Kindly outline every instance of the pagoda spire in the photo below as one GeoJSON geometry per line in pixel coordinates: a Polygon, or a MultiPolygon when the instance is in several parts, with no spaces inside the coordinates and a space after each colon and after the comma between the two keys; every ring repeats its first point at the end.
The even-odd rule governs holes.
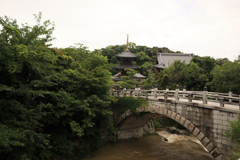
{"type": "Polygon", "coordinates": [[[127,36],[127,42],[126,47],[126,51],[130,51],[128,49],[128,33],[127,36]]]}

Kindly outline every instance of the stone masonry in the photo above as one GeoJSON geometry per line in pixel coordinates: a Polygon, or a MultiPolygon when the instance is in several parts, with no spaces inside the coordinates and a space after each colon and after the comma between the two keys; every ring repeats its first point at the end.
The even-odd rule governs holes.
{"type": "Polygon", "coordinates": [[[234,142],[233,142],[225,136],[225,130],[227,130],[229,126],[228,120],[233,121],[237,119],[238,117],[237,113],[233,113],[230,111],[219,108],[213,108],[206,105],[193,103],[186,103],[178,101],[173,102],[156,99],[149,99],[149,105],[145,107],[138,108],[138,112],[144,112],[149,113],[144,117],[136,118],[128,118],[132,117],[130,111],[128,111],[119,117],[116,123],[119,124],[118,137],[120,139],[125,139],[129,138],[140,137],[144,134],[148,132],[154,132],[153,126],[150,120],[158,115],[163,115],[168,117],[174,120],[185,127],[187,129],[195,136],[199,139],[199,140],[211,154],[216,160],[229,159],[234,142]]]}
{"type": "Polygon", "coordinates": [[[155,130],[152,120],[148,121],[143,127],[134,128],[130,129],[119,130],[117,131],[118,139],[123,139],[136,138],[143,137],[144,134],[153,133],[155,132],[155,130]]]}

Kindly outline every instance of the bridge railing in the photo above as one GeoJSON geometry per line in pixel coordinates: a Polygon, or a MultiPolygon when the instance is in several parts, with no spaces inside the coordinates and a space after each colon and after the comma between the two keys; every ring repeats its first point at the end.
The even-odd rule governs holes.
{"type": "Polygon", "coordinates": [[[145,98],[147,99],[150,98],[160,98],[166,100],[173,100],[177,101],[184,100],[188,102],[192,102],[195,100],[202,101],[203,104],[207,104],[208,102],[212,102],[219,103],[219,107],[224,107],[225,104],[230,104],[236,106],[238,106],[238,109],[240,109],[240,96],[235,94],[232,94],[232,92],[226,93],[209,92],[205,89],[202,91],[186,91],[185,89],[181,91],[179,89],[173,90],[165,89],[167,90],[159,90],[156,88],[149,90],[139,89],[141,88],[129,89],[124,88],[120,90],[111,90],[111,95],[119,97],[129,96],[145,98]]]}

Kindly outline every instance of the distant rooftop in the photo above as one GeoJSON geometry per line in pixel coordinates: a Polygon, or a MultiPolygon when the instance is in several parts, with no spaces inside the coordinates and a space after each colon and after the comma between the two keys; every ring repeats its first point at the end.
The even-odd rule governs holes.
{"type": "Polygon", "coordinates": [[[179,60],[186,63],[187,64],[189,64],[192,58],[192,54],[188,54],[172,53],[157,53],[157,64],[153,66],[160,69],[167,68],[175,61],[179,60]]]}
{"type": "Polygon", "coordinates": [[[121,74],[121,72],[118,73],[112,76],[112,79],[115,81],[121,81],[123,79],[120,78],[121,74]]]}
{"type": "Polygon", "coordinates": [[[138,67],[137,66],[129,65],[118,65],[120,66],[115,66],[116,69],[122,69],[120,70],[128,68],[131,69],[138,69],[138,67]]]}
{"type": "MultiPolygon", "coordinates": [[[[112,79],[115,81],[121,81],[122,80],[121,77],[122,73],[120,72],[112,76],[112,79]]],[[[133,77],[141,79],[145,79],[148,78],[140,73],[137,73],[133,75],[135,76],[133,77]]]]}
{"type": "Polygon", "coordinates": [[[134,76],[134,77],[142,79],[145,79],[148,78],[140,73],[136,73],[134,76]]]}
{"type": "Polygon", "coordinates": [[[117,54],[116,57],[123,58],[137,58],[138,56],[134,54],[129,51],[124,51],[124,52],[117,54]]]}

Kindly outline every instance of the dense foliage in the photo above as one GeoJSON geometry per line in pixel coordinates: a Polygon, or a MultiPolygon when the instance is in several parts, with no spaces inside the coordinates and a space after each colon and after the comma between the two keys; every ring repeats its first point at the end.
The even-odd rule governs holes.
{"type": "Polygon", "coordinates": [[[228,137],[237,143],[237,145],[235,146],[232,158],[234,160],[238,160],[240,157],[240,113],[239,116],[237,120],[233,121],[229,121],[230,125],[229,130],[228,129],[225,133],[227,137],[228,137]]]}
{"type": "Polygon", "coordinates": [[[136,109],[138,108],[136,107],[143,107],[148,105],[148,103],[145,99],[132,97],[120,97],[116,98],[113,102],[112,100],[111,107],[113,111],[118,113],[120,115],[128,110],[129,110],[133,113],[136,114],[138,113],[136,109]]]}
{"type": "Polygon", "coordinates": [[[163,69],[165,70],[158,72],[159,71],[155,71],[155,75],[157,75],[152,77],[158,77],[153,83],[157,84],[158,88],[163,89],[165,89],[167,85],[170,89],[175,89],[176,85],[179,85],[181,89],[182,88],[185,86],[187,90],[200,90],[204,87],[205,81],[206,83],[208,79],[207,77],[204,73],[203,69],[200,68],[196,63],[192,62],[190,64],[186,64],[180,61],[175,61],[169,68],[163,69]]]}
{"type": "Polygon", "coordinates": [[[0,82],[0,155],[1,159],[16,159],[20,160],[35,159],[67,159],[64,155],[71,155],[76,151],[81,155],[100,145],[100,127],[111,113],[107,109],[110,102],[108,99],[108,93],[109,89],[112,85],[110,78],[111,74],[108,70],[107,59],[98,51],[90,52],[80,46],[59,50],[50,48],[51,34],[54,28],[50,21],[41,22],[41,14],[35,16],[37,24],[31,27],[27,24],[19,26],[16,21],[6,17],[0,19],[0,23],[2,27],[0,37],[0,73],[1,77],[0,82]],[[103,120],[100,123],[99,119],[103,120]]]}
{"type": "Polygon", "coordinates": [[[128,75],[121,76],[121,79],[123,79],[123,81],[118,81],[117,83],[119,84],[120,88],[132,88],[132,89],[136,87],[139,83],[134,76],[137,72],[136,70],[130,69],[125,69],[125,70],[127,74],[128,75]]]}
{"type": "Polygon", "coordinates": [[[240,94],[240,60],[235,60],[234,62],[228,61],[223,64],[222,65],[222,66],[217,65],[211,72],[211,74],[213,78],[208,84],[211,88],[213,91],[220,92],[228,92],[230,89],[234,92],[232,93],[240,94]]]}

